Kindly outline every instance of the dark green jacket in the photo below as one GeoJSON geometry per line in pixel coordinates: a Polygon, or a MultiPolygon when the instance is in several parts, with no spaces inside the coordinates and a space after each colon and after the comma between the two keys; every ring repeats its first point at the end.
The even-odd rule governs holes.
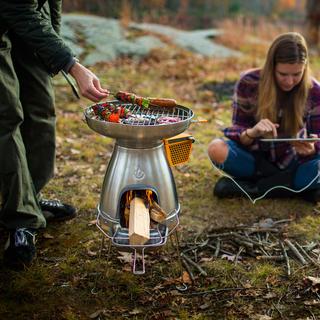
{"type": "Polygon", "coordinates": [[[33,50],[43,63],[48,72],[52,75],[56,74],[66,66],[72,59],[74,55],[69,47],[67,46],[59,35],[61,19],[61,0],[0,0],[0,40],[2,35],[8,31],[13,34],[26,44],[26,50],[33,50]],[[43,7],[46,2],[48,2],[48,6],[43,7]],[[49,12],[45,12],[47,7],[49,12]]]}

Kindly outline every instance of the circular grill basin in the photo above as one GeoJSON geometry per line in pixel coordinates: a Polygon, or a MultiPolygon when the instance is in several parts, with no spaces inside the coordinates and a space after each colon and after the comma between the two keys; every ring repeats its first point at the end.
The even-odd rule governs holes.
{"type": "Polygon", "coordinates": [[[157,141],[175,136],[185,131],[189,126],[194,115],[193,111],[186,107],[178,105],[173,108],[164,108],[156,107],[143,108],[136,105],[135,104],[125,103],[116,100],[114,101],[108,101],[108,103],[112,103],[117,106],[121,105],[127,108],[135,115],[139,117],[150,116],[154,118],[165,116],[174,117],[179,117],[181,121],[173,123],[167,123],[163,124],[153,123],[149,121],[139,122],[141,123],[134,122],[129,124],[109,122],[104,120],[95,119],[94,113],[91,106],[85,109],[84,114],[86,122],[90,128],[101,135],[124,141],[134,141],[138,144],[144,141],[157,141]]]}

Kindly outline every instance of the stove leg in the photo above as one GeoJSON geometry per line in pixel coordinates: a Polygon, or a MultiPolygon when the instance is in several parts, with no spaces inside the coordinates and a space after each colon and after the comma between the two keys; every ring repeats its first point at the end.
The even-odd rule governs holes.
{"type": "Polygon", "coordinates": [[[137,275],[141,275],[145,273],[145,263],[144,252],[145,248],[142,248],[140,253],[141,253],[142,256],[141,257],[142,269],[140,270],[137,269],[137,263],[138,259],[137,254],[137,249],[133,249],[132,266],[133,274],[137,275]]]}
{"type": "MultiPolygon", "coordinates": [[[[103,234],[102,237],[99,251],[98,258],[98,263],[101,263],[102,261],[102,251],[105,245],[105,237],[103,234]]],[[[92,294],[97,294],[98,292],[96,288],[97,283],[100,277],[101,277],[101,273],[97,273],[95,277],[94,284],[94,285],[91,291],[92,294]]],[[[108,264],[110,257],[111,245],[111,241],[109,240],[107,251],[107,256],[106,263],[108,264]]],[[[109,268],[107,268],[107,274],[108,272],[109,268]]]]}
{"type": "Polygon", "coordinates": [[[183,270],[181,254],[180,249],[180,245],[177,230],[174,230],[174,233],[170,235],[170,240],[173,247],[175,247],[177,253],[179,266],[180,271],[181,285],[176,285],[176,289],[180,291],[184,291],[188,289],[188,285],[187,284],[183,282],[183,270]],[[171,239],[174,237],[176,239],[171,239]]]}

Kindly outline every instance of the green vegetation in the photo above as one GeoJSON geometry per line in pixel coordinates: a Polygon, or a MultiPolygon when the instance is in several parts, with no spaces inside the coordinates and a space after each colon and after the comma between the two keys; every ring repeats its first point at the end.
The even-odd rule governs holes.
{"type": "MultiPolygon", "coordinates": [[[[77,102],[73,100],[71,90],[58,76],[55,80],[57,97],[58,129],[57,171],[55,177],[44,191],[46,197],[57,198],[75,205],[79,211],[77,218],[64,224],[50,225],[38,235],[38,260],[30,269],[20,273],[9,271],[0,265],[0,319],[7,319],[147,319],[316,319],[320,317],[319,307],[311,301],[319,301],[312,290],[306,291],[305,276],[319,277],[319,268],[312,266],[302,267],[297,264],[292,265],[292,275],[287,277],[285,263],[268,263],[248,258],[236,263],[222,259],[213,258],[199,263],[209,275],[201,276],[196,273],[195,283],[188,283],[188,291],[178,292],[180,269],[176,249],[170,241],[157,252],[148,252],[146,259],[146,275],[136,276],[131,273],[129,256],[120,253],[113,247],[109,248],[107,242],[100,252],[102,235],[94,225],[95,214],[104,175],[114,142],[93,132],[81,121],[83,107],[92,104],[88,101],[77,102]]],[[[208,119],[207,124],[192,124],[188,130],[195,138],[190,163],[173,169],[182,210],[180,227],[178,233],[181,246],[200,237],[210,229],[230,227],[240,224],[250,224],[267,217],[277,220],[295,217],[288,230],[288,237],[311,241],[319,241],[319,219],[317,207],[296,199],[262,200],[253,206],[247,199],[216,200],[212,195],[212,188],[219,175],[212,167],[206,155],[206,146],[213,137],[221,136],[221,129],[230,122],[230,96],[226,95],[220,100],[208,89],[203,89],[205,84],[214,83],[234,82],[241,71],[261,63],[266,48],[265,44],[235,44],[235,38],[241,36],[236,34],[231,38],[224,38],[224,44],[245,47],[246,52],[255,52],[255,57],[247,56],[238,60],[207,59],[184,52],[159,50],[140,62],[125,59],[97,66],[93,69],[101,77],[103,86],[135,92],[139,95],[173,97],[180,103],[193,109],[197,117],[208,119]]],[[[317,67],[320,62],[319,57],[313,57],[312,62],[317,67]]],[[[319,69],[315,68],[314,73],[320,78],[319,69]]],[[[1,245],[6,237],[2,234],[1,245]]]]}

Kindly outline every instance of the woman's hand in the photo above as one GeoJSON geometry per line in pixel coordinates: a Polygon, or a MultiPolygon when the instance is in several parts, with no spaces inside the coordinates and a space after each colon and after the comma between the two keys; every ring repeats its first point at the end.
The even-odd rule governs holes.
{"type": "Polygon", "coordinates": [[[279,125],[275,123],[273,123],[268,119],[262,119],[253,127],[249,129],[247,129],[247,133],[250,137],[255,138],[261,137],[268,138],[276,138],[277,136],[277,129],[279,125]]]}
{"type": "Polygon", "coordinates": [[[109,95],[109,91],[101,88],[100,82],[96,75],[88,69],[79,63],[77,61],[71,68],[69,72],[76,81],[80,91],[81,95],[89,99],[94,102],[97,102],[104,98],[105,98],[109,95]]]}
{"type": "MultiPolygon", "coordinates": [[[[314,155],[316,151],[315,148],[315,142],[305,141],[296,141],[291,143],[294,147],[298,155],[305,157],[308,156],[314,155]]],[[[314,134],[311,134],[310,136],[311,138],[315,138],[318,136],[314,134]]]]}

